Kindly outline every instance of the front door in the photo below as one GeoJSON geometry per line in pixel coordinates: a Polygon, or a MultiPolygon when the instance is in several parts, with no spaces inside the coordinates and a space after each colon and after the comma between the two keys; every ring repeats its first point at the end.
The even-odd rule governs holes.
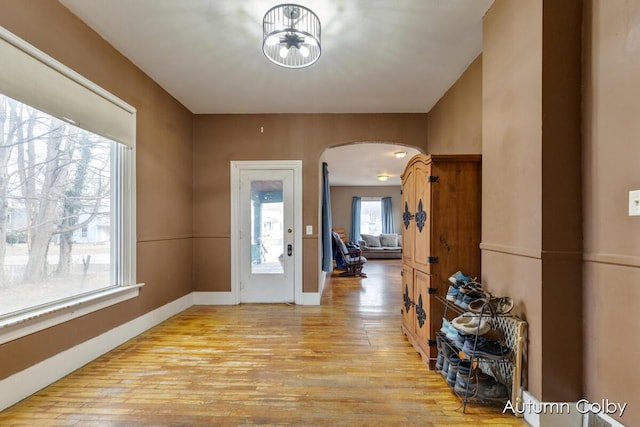
{"type": "Polygon", "coordinates": [[[295,210],[295,176],[294,169],[282,168],[268,168],[264,169],[250,168],[239,168],[237,175],[239,187],[237,199],[237,208],[235,222],[238,226],[237,241],[237,283],[240,303],[270,303],[295,302],[296,291],[295,280],[296,255],[299,250],[296,243],[295,210]]]}

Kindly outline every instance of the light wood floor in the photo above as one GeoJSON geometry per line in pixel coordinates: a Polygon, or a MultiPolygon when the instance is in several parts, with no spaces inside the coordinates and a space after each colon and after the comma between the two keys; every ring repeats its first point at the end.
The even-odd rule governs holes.
{"type": "Polygon", "coordinates": [[[0,425],[129,426],[179,426],[190,425],[223,426],[281,425],[298,426],[525,426],[525,422],[511,415],[503,415],[500,408],[471,405],[462,413],[458,399],[452,394],[439,373],[429,371],[401,333],[399,261],[373,261],[365,265],[369,278],[332,278],[326,288],[322,305],[318,307],[279,305],[195,306],[130,341],[27,399],[0,413],[0,425]]]}

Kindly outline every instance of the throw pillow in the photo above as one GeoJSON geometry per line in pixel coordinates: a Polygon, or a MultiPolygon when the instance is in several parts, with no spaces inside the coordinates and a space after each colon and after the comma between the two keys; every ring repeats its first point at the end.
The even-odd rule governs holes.
{"type": "Polygon", "coordinates": [[[382,247],[381,242],[379,236],[376,236],[368,234],[361,234],[361,238],[365,241],[367,247],[382,247]]]}
{"type": "Polygon", "coordinates": [[[381,234],[380,237],[380,242],[383,247],[397,247],[398,245],[398,235],[394,233],[392,234],[381,234]]]}

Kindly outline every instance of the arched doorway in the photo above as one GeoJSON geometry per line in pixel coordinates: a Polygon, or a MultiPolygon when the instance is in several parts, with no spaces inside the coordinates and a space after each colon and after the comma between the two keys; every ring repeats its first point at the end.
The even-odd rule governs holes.
{"type": "MultiPolygon", "coordinates": [[[[321,237],[319,241],[319,253],[322,259],[330,255],[331,228],[344,230],[348,240],[356,240],[360,238],[352,233],[352,205],[353,197],[359,197],[376,209],[381,213],[381,198],[390,198],[393,207],[394,227],[400,233],[401,200],[400,195],[401,175],[408,160],[416,154],[424,152],[419,148],[385,141],[365,141],[344,144],[327,148],[320,157],[320,164],[327,162],[329,175],[329,187],[331,211],[331,225],[327,225],[322,213],[324,203],[324,187],[320,193],[319,214],[321,229],[321,237]],[[384,181],[378,178],[385,177],[384,181]]],[[[371,218],[371,226],[365,231],[381,231],[378,218],[371,218]]],[[[319,288],[322,293],[326,270],[321,275],[319,288]]],[[[355,234],[361,234],[357,229],[355,234]]]]}

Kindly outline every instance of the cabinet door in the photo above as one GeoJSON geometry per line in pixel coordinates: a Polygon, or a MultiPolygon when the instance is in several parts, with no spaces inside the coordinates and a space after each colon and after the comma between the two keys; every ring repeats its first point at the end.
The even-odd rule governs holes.
{"type": "Polygon", "coordinates": [[[428,313],[429,303],[429,299],[430,297],[428,292],[430,285],[430,276],[422,271],[416,270],[414,279],[415,295],[414,293],[415,311],[414,322],[415,334],[422,349],[426,352],[428,348],[428,340],[431,338],[430,333],[430,313],[428,313]]]}
{"type": "Polygon", "coordinates": [[[414,181],[413,167],[407,170],[403,180],[402,189],[402,229],[403,263],[409,265],[413,265],[413,254],[415,230],[413,219],[413,216],[415,212],[414,181]]]}
{"type": "Polygon", "coordinates": [[[401,310],[402,316],[402,323],[407,332],[412,333],[414,332],[414,319],[415,315],[414,298],[414,289],[413,270],[410,266],[403,264],[402,269],[402,306],[401,310]]]}
{"type": "Polygon", "coordinates": [[[415,236],[414,240],[413,261],[414,267],[425,272],[429,273],[430,269],[429,258],[432,254],[430,245],[431,237],[431,185],[430,180],[432,164],[416,163],[414,171],[414,178],[415,194],[414,201],[415,205],[414,218],[414,230],[415,236]]]}

